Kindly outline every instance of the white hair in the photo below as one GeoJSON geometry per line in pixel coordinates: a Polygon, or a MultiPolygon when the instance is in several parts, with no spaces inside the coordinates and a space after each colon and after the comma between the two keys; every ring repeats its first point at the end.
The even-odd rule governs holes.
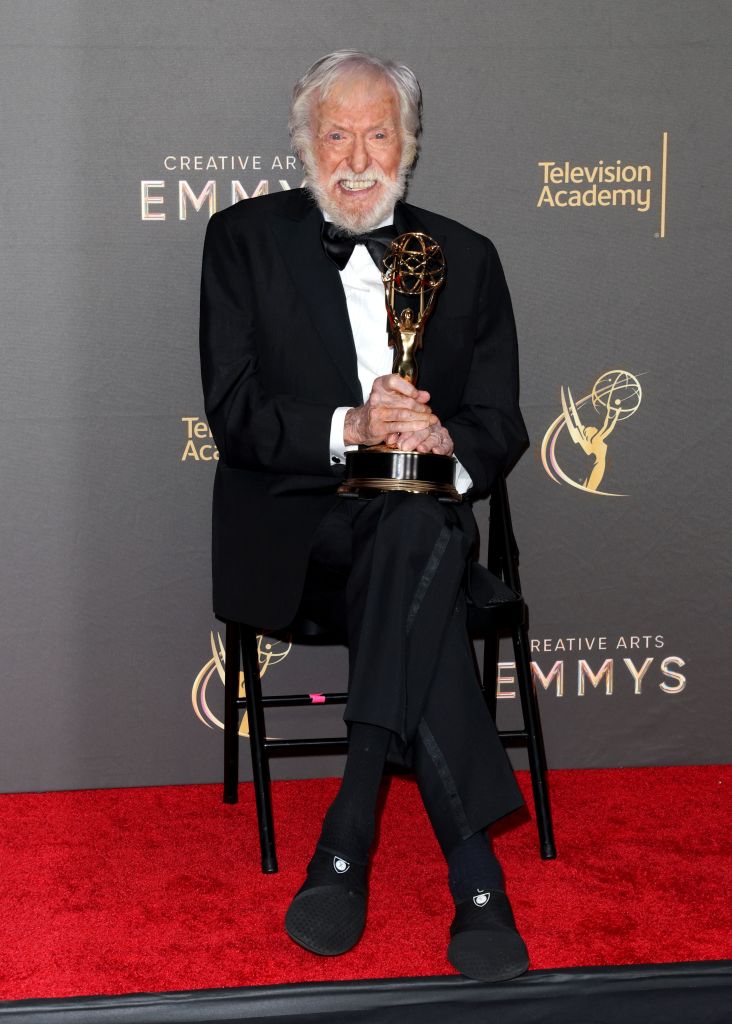
{"type": "Polygon", "coordinates": [[[331,53],[321,58],[312,65],[294,87],[289,120],[290,137],[293,150],[309,169],[313,138],[312,131],[312,116],[314,104],[325,99],[338,81],[345,77],[355,77],[366,74],[382,77],[392,85],[398,98],[402,139],[402,164],[407,170],[414,163],[418,150],[418,140],[421,130],[421,112],[422,98],[421,89],[415,75],[407,66],[357,50],[348,49],[331,53]]]}

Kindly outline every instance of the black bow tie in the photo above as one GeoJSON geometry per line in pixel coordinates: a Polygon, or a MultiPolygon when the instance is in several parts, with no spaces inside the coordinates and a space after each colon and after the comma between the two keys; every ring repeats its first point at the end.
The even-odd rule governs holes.
{"type": "Polygon", "coordinates": [[[323,247],[327,255],[339,270],[343,270],[350,259],[355,245],[361,244],[365,245],[375,264],[381,271],[383,257],[389,244],[399,234],[393,225],[388,225],[363,234],[355,235],[349,235],[344,233],[331,222],[324,221],[322,225],[321,236],[323,247]]]}

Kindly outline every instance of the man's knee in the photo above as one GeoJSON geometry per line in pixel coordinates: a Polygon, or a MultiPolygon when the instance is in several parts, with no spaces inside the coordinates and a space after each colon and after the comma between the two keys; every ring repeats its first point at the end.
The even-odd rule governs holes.
{"type": "Polygon", "coordinates": [[[396,546],[403,553],[433,546],[436,536],[446,527],[450,529],[456,524],[450,511],[450,506],[429,495],[415,494],[404,492],[387,492],[372,499],[368,516],[362,516],[359,523],[364,533],[370,535],[376,543],[396,546]]]}

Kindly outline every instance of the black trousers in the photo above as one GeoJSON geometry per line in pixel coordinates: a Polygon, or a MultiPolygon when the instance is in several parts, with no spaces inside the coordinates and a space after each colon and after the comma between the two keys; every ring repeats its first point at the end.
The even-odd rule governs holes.
{"type": "Polygon", "coordinates": [[[441,502],[431,496],[389,492],[370,499],[342,498],[322,521],[314,537],[302,611],[313,619],[346,629],[349,648],[349,696],[344,716],[347,722],[368,722],[393,732],[390,757],[414,771],[430,819],[444,849],[521,806],[523,801],[510,765],[481,692],[467,626],[466,569],[478,537],[471,507],[441,502]]]}

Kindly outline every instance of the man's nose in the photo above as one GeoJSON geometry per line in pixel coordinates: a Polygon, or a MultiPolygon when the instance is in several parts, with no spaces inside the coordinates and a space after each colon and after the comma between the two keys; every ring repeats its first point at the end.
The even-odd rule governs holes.
{"type": "Polygon", "coordinates": [[[357,173],[361,173],[368,167],[370,160],[365,141],[361,136],[355,136],[350,156],[350,165],[353,172],[357,173]]]}

